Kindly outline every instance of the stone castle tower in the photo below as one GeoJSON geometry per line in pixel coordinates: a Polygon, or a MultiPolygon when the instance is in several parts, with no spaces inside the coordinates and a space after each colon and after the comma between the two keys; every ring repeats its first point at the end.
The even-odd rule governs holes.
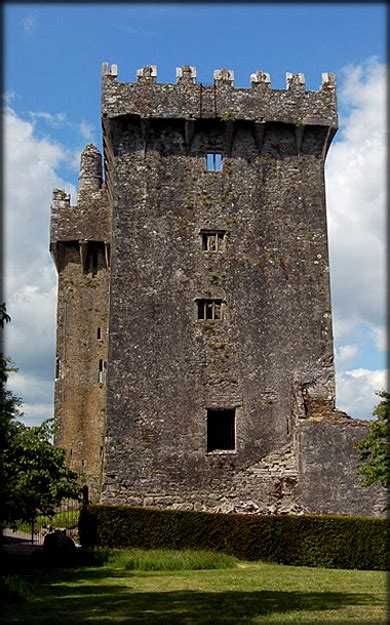
{"type": "Polygon", "coordinates": [[[157,84],[155,65],[138,70],[136,83],[118,82],[116,66],[102,65],[102,119],[104,154],[104,182],[100,152],[91,144],[82,152],[77,207],[62,190],[54,190],[51,212],[51,249],[59,275],[55,399],[56,443],[66,449],[69,465],[86,476],[92,501],[169,508],[255,512],[295,511],[378,514],[370,492],[357,486],[352,459],[354,442],[365,435],[365,424],[336,411],[324,177],[324,160],[338,123],[334,74],[324,74],[320,91],[306,91],[303,74],[287,74],[287,90],[272,90],[268,73],[252,73],[250,89],[235,88],[232,70],[215,70],[213,86],[197,85],[195,68],[186,66],[176,70],[176,84],[157,84]]]}

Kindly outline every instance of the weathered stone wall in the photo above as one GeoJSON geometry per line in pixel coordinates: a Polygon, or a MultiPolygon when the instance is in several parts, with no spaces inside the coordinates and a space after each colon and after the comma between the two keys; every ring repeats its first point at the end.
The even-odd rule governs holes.
{"type": "Polygon", "coordinates": [[[164,508],[261,513],[320,513],[381,515],[385,496],[380,488],[362,489],[356,478],[354,443],[365,436],[367,425],[342,416],[336,409],[324,180],[324,158],[337,127],[337,106],[334,75],[324,74],[320,92],[306,92],[303,75],[287,75],[287,90],[271,90],[269,75],[259,71],[251,76],[251,89],[235,89],[231,70],[216,70],[213,87],[196,84],[196,70],[189,67],[177,69],[177,85],[158,85],[154,65],[138,70],[136,83],[118,83],[116,66],[103,65],[102,112],[105,182],[98,150],[90,144],[82,154],[77,207],[70,205],[70,197],[58,189],[53,192],[50,247],[59,273],[57,324],[57,371],[55,395],[56,442],[67,449],[69,466],[85,473],[92,501],[143,505],[164,508]],[[223,451],[207,451],[207,410],[235,409],[235,446],[223,451]],[[222,302],[223,319],[198,319],[197,301],[213,298],[222,302]],[[204,249],[203,233],[218,232],[224,236],[219,252],[204,249]],[[206,153],[222,153],[222,171],[206,172],[206,153]],[[108,371],[98,372],[99,364],[108,362],[108,371]]]}
{"type": "MultiPolygon", "coordinates": [[[[296,126],[278,120],[278,104],[271,110],[261,140],[244,107],[243,120],[196,119],[190,136],[183,119],[171,119],[164,113],[160,86],[150,85],[144,110],[138,98],[136,107],[141,118],[150,116],[146,125],[134,116],[122,116],[135,91],[123,86],[103,99],[103,116],[106,110],[113,118],[105,121],[106,142],[111,148],[115,172],[112,251],[107,423],[103,502],[142,503],[153,501],[155,505],[167,505],[215,507],[223,497],[241,499],[236,476],[292,440],[291,420],[295,404],[293,384],[306,385],[332,407],[334,403],[334,379],[323,168],[330,126],[311,125],[298,137],[296,126]],[[206,452],[207,408],[236,408],[236,450],[220,452],[206,452]],[[224,320],[197,320],[195,298],[219,298],[224,301],[224,320]],[[202,250],[201,229],[226,231],[225,250],[217,253],[202,250]],[[224,153],[222,172],[206,172],[204,155],[211,151],[224,153]]],[[[320,121],[333,125],[334,90],[330,104],[319,112],[320,121]]],[[[227,91],[234,100],[235,89],[225,84],[227,91]]],[[[174,101],[177,93],[166,86],[174,101]]]]}
{"type": "Polygon", "coordinates": [[[58,272],[56,368],[54,414],[57,428],[54,442],[67,450],[67,465],[85,476],[92,501],[99,501],[101,481],[101,469],[104,445],[104,427],[106,400],[105,368],[108,357],[108,319],[110,218],[110,213],[106,190],[101,188],[101,156],[91,145],[82,153],[78,206],[70,206],[70,197],[60,190],[53,191],[50,239],[51,250],[58,272]],[[100,164],[100,178],[96,175],[100,164]],[[103,370],[99,373],[99,364],[103,370]]]}
{"type": "Polygon", "coordinates": [[[300,422],[297,430],[296,439],[300,478],[297,496],[303,509],[315,513],[345,514],[367,516],[380,516],[384,514],[387,499],[385,489],[379,486],[363,487],[357,475],[357,451],[355,446],[358,441],[366,438],[368,423],[363,421],[329,415],[327,419],[310,419],[300,422]]]}

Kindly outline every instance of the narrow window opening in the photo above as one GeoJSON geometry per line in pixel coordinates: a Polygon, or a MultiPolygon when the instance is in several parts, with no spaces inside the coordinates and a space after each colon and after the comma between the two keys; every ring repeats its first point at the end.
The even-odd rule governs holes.
{"type": "Polygon", "coordinates": [[[197,316],[198,320],[221,320],[223,317],[223,308],[222,310],[223,302],[221,299],[198,299],[197,302],[197,316]]]}
{"type": "Polygon", "coordinates": [[[236,448],[235,443],[235,409],[208,409],[207,414],[207,451],[209,452],[217,450],[233,450],[236,448]]]}
{"type": "Polygon", "coordinates": [[[60,374],[60,360],[57,356],[56,358],[55,371],[55,378],[58,379],[60,374]]]}
{"type": "Polygon", "coordinates": [[[207,171],[212,172],[220,172],[222,169],[222,153],[212,152],[210,152],[206,154],[206,165],[207,171]]]}
{"type": "Polygon", "coordinates": [[[102,336],[101,333],[101,329],[99,326],[97,329],[97,340],[101,340],[102,336]]]}
{"type": "Polygon", "coordinates": [[[99,361],[98,381],[99,384],[103,384],[105,380],[106,363],[101,359],[99,361]]]}

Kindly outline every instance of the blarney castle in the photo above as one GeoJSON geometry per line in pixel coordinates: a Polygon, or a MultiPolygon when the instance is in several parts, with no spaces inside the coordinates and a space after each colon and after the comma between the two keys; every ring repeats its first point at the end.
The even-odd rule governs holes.
{"type": "Polygon", "coordinates": [[[103,64],[101,112],[104,156],[91,144],[81,154],[77,206],[63,190],[52,191],[50,248],[58,273],[55,415],[58,427],[56,444],[66,449],[68,465],[86,476],[91,502],[193,510],[258,513],[328,513],[379,516],[384,506],[384,494],[380,488],[362,488],[357,480],[355,442],[365,437],[367,424],[336,410],[324,175],[324,160],[338,124],[335,75],[324,73],[319,91],[307,91],[303,74],[287,74],[287,89],[272,89],[269,74],[259,71],[250,76],[250,88],[235,88],[233,70],[215,70],[213,86],[197,84],[195,67],[177,68],[175,84],[158,84],[155,65],[138,70],[135,83],[117,81],[117,66],[103,64]]]}

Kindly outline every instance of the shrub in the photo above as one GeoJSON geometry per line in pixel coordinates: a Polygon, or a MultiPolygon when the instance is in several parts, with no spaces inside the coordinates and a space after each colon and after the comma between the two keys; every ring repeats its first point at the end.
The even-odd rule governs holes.
{"type": "Polygon", "coordinates": [[[30,594],[30,590],[29,586],[26,581],[22,578],[16,575],[8,575],[0,577],[0,596],[2,601],[13,602],[21,602],[27,600],[30,594]]]}
{"type": "Polygon", "coordinates": [[[78,564],[82,566],[102,566],[108,562],[112,557],[112,550],[105,547],[94,546],[96,547],[89,547],[81,549],[79,552],[78,564]]]}
{"type": "Polygon", "coordinates": [[[383,570],[387,570],[387,535],[388,521],[382,519],[311,515],[253,515],[157,510],[136,507],[91,505],[82,509],[79,525],[80,539],[83,546],[136,547],[147,549],[203,549],[223,552],[241,559],[270,561],[291,565],[383,570]]]}

